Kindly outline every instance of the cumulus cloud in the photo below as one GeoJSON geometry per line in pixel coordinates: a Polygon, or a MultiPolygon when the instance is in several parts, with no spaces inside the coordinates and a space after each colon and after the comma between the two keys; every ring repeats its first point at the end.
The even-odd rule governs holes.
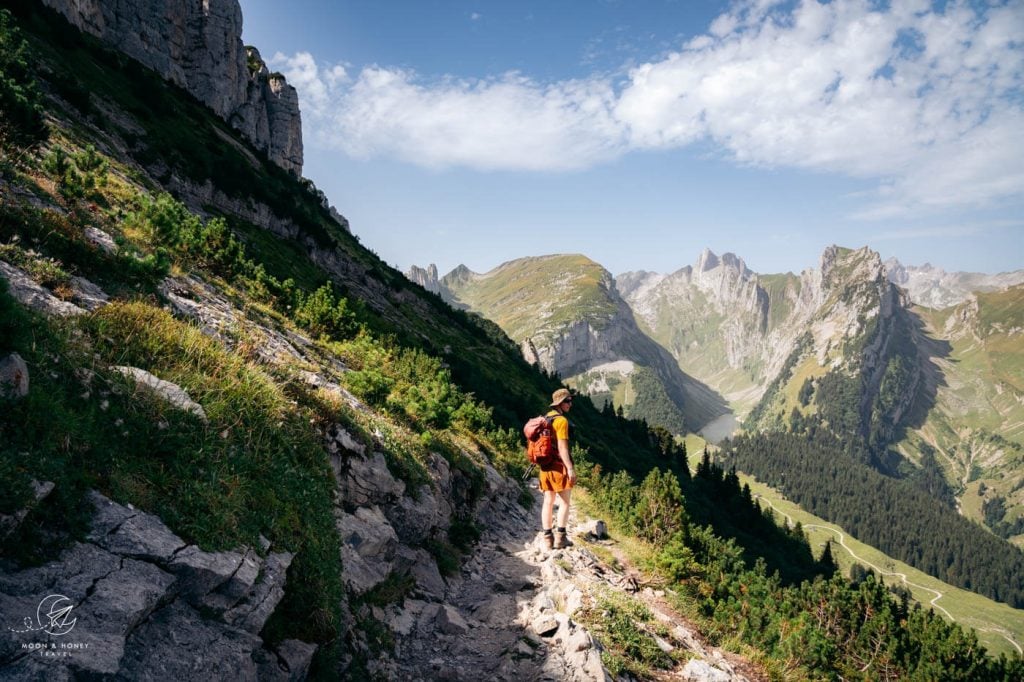
{"type": "Polygon", "coordinates": [[[315,141],[360,157],[384,155],[432,167],[459,165],[487,169],[560,170],[588,167],[636,150],[679,148],[698,141],[710,141],[736,162],[750,165],[804,168],[878,180],[875,206],[861,214],[868,219],[927,209],[984,204],[1024,193],[1024,4],[1018,0],[992,7],[953,1],[938,9],[927,0],[904,0],[885,7],[869,0],[800,1],[794,5],[773,0],[742,0],[673,52],[636,66],[619,78],[602,75],[544,84],[514,72],[485,80],[425,77],[412,71],[373,65],[351,78],[344,67],[320,68],[310,54],[276,55],[272,61],[300,91],[307,131],[315,141]]]}

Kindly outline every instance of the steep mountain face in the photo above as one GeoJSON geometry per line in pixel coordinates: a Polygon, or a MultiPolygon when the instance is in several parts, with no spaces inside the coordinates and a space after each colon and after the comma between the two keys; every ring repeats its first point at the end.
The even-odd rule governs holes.
{"type": "Polygon", "coordinates": [[[782,426],[802,416],[817,415],[839,435],[860,434],[877,459],[894,438],[914,403],[931,398],[918,392],[924,369],[919,351],[920,325],[902,291],[886,279],[879,256],[865,247],[855,251],[830,246],[822,256],[820,273],[806,272],[802,275],[803,291],[791,313],[784,318],[779,329],[768,336],[771,344],[774,338],[788,340],[799,334],[779,372],[767,375],[771,383],[750,417],[750,424],[768,428],[782,426]],[[788,334],[782,329],[792,327],[788,334]]]}
{"type": "Polygon", "coordinates": [[[906,290],[910,299],[914,304],[935,309],[942,309],[968,301],[974,292],[990,292],[999,291],[1024,282],[1024,271],[1016,271],[991,275],[980,273],[954,272],[950,273],[929,264],[921,266],[903,266],[895,257],[885,261],[886,274],[891,281],[906,290]]]}
{"type": "Polygon", "coordinates": [[[255,49],[242,45],[242,15],[238,0],[208,0],[198,3],[181,0],[149,0],[145,2],[126,2],[122,0],[42,0],[45,4],[60,12],[76,27],[100,38],[189,92],[244,135],[256,148],[266,152],[274,163],[301,176],[303,157],[300,116],[296,91],[280,74],[271,74],[255,49]]]}
{"type": "Polygon", "coordinates": [[[1024,286],[1019,285],[1003,291],[973,294],[965,303],[942,310],[917,309],[926,324],[926,333],[934,340],[930,348],[936,371],[925,375],[928,382],[935,385],[935,407],[899,446],[902,453],[914,459],[922,451],[932,452],[953,485],[961,513],[987,525],[998,534],[1024,546],[1024,436],[1024,286]]]}
{"type": "Polygon", "coordinates": [[[742,405],[756,398],[757,378],[763,371],[762,359],[768,325],[769,295],[743,261],[732,254],[725,254],[720,258],[706,249],[695,264],[668,275],[645,273],[627,273],[617,277],[616,282],[643,328],[674,356],[682,369],[719,390],[733,403],[742,405]]]}
{"type": "MultiPolygon", "coordinates": [[[[481,275],[461,266],[438,281],[436,290],[445,298],[494,320],[521,349],[525,360],[560,375],[593,398],[598,405],[608,400],[635,416],[642,416],[677,433],[682,431],[684,422],[693,430],[724,412],[724,404],[713,392],[683,374],[669,354],[638,329],[630,309],[618,293],[610,273],[581,255],[557,255],[511,261],[481,275]]],[[[433,286],[429,269],[409,272],[410,278],[426,281],[428,290],[433,286]]]]}
{"type": "Polygon", "coordinates": [[[819,370],[805,368],[805,372],[823,374],[825,365],[833,360],[835,351],[862,333],[868,321],[880,314],[885,315],[894,307],[895,290],[880,279],[881,265],[877,255],[865,249],[854,251],[832,246],[823,253],[818,268],[806,270],[801,274],[759,275],[750,271],[742,260],[731,253],[719,257],[706,249],[695,264],[666,276],[647,273],[628,273],[616,279],[644,328],[678,360],[680,367],[723,393],[741,414],[754,407],[786,366],[802,341],[803,352],[818,359],[819,370]]]}

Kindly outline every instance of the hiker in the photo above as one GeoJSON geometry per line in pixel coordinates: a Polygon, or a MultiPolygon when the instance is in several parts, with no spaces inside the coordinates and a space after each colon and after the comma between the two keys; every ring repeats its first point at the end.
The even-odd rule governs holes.
{"type": "Polygon", "coordinates": [[[548,549],[566,548],[573,545],[567,535],[567,528],[571,498],[571,489],[577,480],[569,445],[570,431],[570,424],[566,416],[572,405],[572,396],[569,390],[561,388],[553,393],[549,411],[545,417],[554,417],[551,424],[557,443],[557,457],[552,457],[551,461],[540,465],[539,484],[544,496],[541,517],[544,542],[548,549]],[[557,530],[553,532],[553,524],[554,508],[556,497],[560,498],[557,530]]]}

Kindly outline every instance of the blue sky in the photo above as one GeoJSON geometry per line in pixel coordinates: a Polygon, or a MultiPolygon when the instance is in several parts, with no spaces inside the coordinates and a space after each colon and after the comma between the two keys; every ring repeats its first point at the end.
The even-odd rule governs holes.
{"type": "Polygon", "coordinates": [[[462,262],[479,273],[513,258],[551,253],[582,252],[615,273],[641,269],[667,273],[694,262],[703,248],[738,254],[758,273],[798,271],[815,265],[827,245],[870,246],[911,266],[929,263],[950,270],[997,272],[1024,268],[1024,2],[874,2],[866,0],[697,2],[684,0],[388,1],[241,0],[245,43],[257,46],[272,70],[282,71],[299,92],[305,147],[304,174],[324,190],[364,243],[397,268],[435,263],[443,274],[462,262]]]}

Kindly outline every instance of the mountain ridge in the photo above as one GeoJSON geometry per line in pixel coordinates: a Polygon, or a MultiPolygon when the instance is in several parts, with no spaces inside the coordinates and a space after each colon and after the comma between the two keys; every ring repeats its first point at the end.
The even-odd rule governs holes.
{"type": "Polygon", "coordinates": [[[434,268],[409,270],[410,278],[427,283],[426,289],[438,291],[444,300],[494,320],[519,347],[525,360],[562,377],[599,403],[621,395],[615,403],[630,408],[638,399],[659,402],[665,407],[661,416],[648,415],[649,421],[681,434],[684,421],[697,427],[724,413],[724,405],[714,392],[681,373],[672,358],[637,329],[631,310],[618,293],[611,273],[581,254],[554,254],[541,257],[516,259],[502,263],[486,273],[475,273],[461,265],[439,279],[434,268]],[[639,391],[638,382],[648,387],[639,391]]]}

